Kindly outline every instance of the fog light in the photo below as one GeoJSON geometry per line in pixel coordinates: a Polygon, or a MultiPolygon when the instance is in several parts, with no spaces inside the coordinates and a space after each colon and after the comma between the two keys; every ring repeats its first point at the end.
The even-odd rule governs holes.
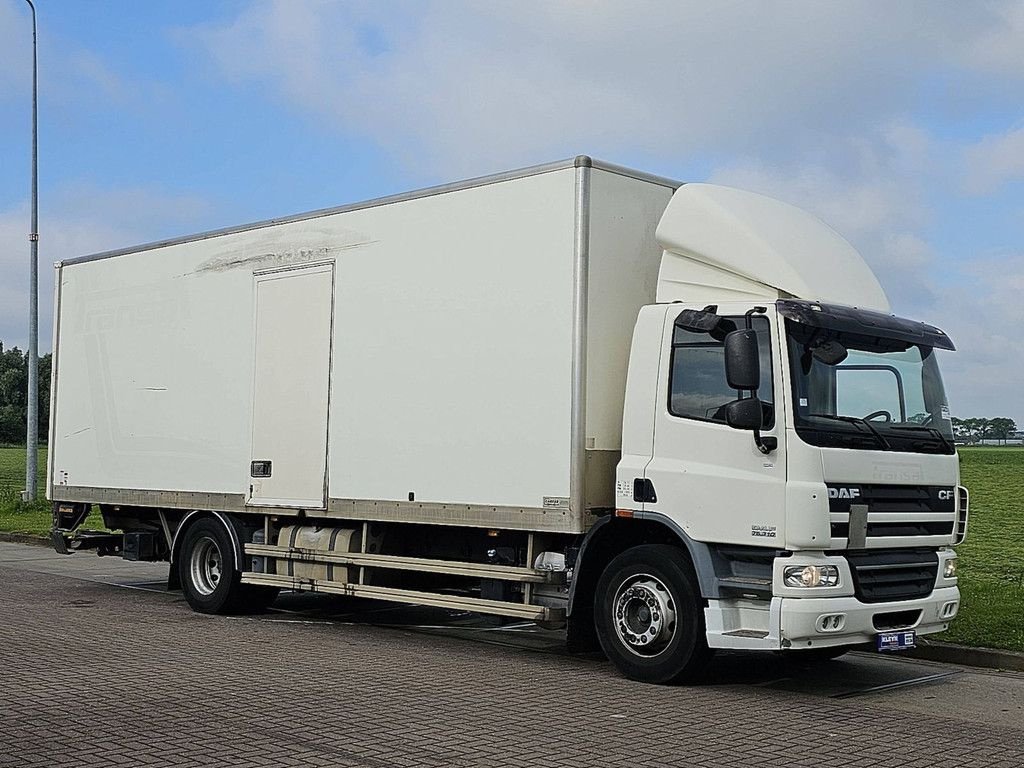
{"type": "Polygon", "coordinates": [[[838,567],[834,565],[807,565],[803,566],[787,566],[784,570],[784,582],[786,586],[802,588],[823,587],[832,587],[839,584],[839,574],[838,567]]]}
{"type": "Polygon", "coordinates": [[[846,616],[845,614],[834,614],[830,615],[822,615],[817,618],[816,623],[816,631],[821,633],[838,632],[844,628],[846,616]]]}
{"type": "Polygon", "coordinates": [[[943,573],[944,578],[949,579],[955,578],[957,574],[957,557],[951,557],[946,560],[945,561],[943,573]]]}

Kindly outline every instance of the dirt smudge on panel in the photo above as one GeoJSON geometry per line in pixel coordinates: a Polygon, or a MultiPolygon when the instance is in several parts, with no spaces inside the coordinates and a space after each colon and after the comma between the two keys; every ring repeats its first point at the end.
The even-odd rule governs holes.
{"type": "Polygon", "coordinates": [[[248,254],[243,251],[223,252],[204,261],[196,268],[194,274],[219,273],[237,269],[245,269],[254,271],[330,260],[339,253],[374,243],[374,240],[361,239],[350,242],[336,243],[325,246],[298,247],[270,250],[250,246],[244,250],[258,252],[248,254]]]}

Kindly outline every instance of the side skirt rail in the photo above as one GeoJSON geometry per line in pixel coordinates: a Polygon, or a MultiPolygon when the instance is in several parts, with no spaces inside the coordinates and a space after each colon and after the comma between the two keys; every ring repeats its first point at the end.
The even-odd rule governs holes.
{"type": "Polygon", "coordinates": [[[329,593],[419,605],[425,605],[543,621],[558,621],[564,618],[564,610],[536,605],[498,601],[459,595],[451,595],[394,588],[306,578],[282,575],[245,572],[242,576],[242,583],[264,585],[296,590],[329,593]]]}
{"type": "Polygon", "coordinates": [[[489,564],[353,552],[349,553],[306,548],[247,543],[245,547],[245,554],[275,558],[286,561],[325,563],[448,574],[526,583],[546,583],[551,579],[548,574],[526,567],[495,565],[489,564]]]}

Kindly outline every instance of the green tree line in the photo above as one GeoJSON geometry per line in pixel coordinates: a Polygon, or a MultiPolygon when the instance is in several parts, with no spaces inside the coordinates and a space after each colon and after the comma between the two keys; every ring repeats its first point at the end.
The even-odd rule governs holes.
{"type": "MultiPolygon", "coordinates": [[[[15,346],[7,350],[0,341],[0,444],[25,444],[27,437],[27,403],[28,355],[15,346]]],[[[49,422],[51,354],[47,354],[39,359],[38,369],[39,375],[39,389],[38,398],[39,410],[38,433],[40,442],[47,443],[49,422]]]]}
{"type": "Polygon", "coordinates": [[[952,417],[952,426],[955,438],[959,441],[971,443],[987,439],[1001,440],[1006,441],[1018,430],[1014,420],[1005,417],[993,418],[969,418],[963,419],[952,417]]]}

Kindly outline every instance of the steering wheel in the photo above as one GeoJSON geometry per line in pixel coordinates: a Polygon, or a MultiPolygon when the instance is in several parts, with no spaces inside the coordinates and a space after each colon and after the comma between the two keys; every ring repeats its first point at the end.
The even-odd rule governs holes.
{"type": "Polygon", "coordinates": [[[881,420],[885,422],[892,422],[893,418],[891,413],[885,410],[877,410],[863,417],[866,422],[881,417],[885,417],[881,420]]]}

